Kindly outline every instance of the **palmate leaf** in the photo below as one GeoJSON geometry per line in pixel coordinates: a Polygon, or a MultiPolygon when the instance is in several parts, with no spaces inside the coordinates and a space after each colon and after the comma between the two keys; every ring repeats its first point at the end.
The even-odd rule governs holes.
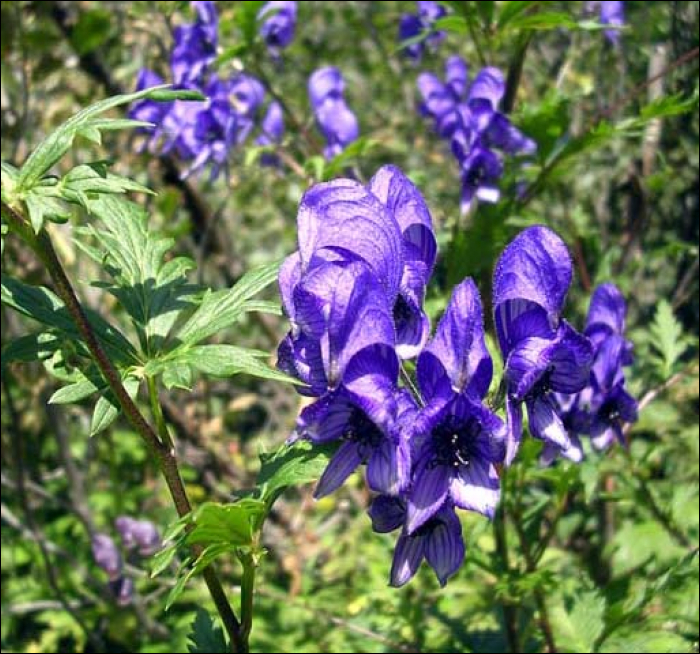
{"type": "Polygon", "coordinates": [[[228,651],[226,641],[221,627],[216,624],[207,611],[199,606],[191,628],[191,632],[188,637],[189,642],[188,649],[191,654],[213,654],[224,653],[228,651]]]}
{"type": "Polygon", "coordinates": [[[166,261],[165,256],[174,244],[172,239],[158,235],[147,228],[147,214],[143,208],[123,197],[104,194],[88,201],[89,212],[100,220],[101,228],[92,225],[82,231],[91,234],[99,244],[97,248],[86,247],[79,242],[82,249],[104,266],[114,281],[106,287],[121,303],[136,326],[144,353],[154,354],[162,348],[164,341],[182,310],[192,307],[196,289],[187,283],[186,273],[194,267],[194,261],[185,257],[176,257],[166,261]]]}

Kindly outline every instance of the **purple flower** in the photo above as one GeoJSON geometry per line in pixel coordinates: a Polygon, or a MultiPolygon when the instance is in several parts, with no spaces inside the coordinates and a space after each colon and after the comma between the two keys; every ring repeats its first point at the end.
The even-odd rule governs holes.
{"type": "Polygon", "coordinates": [[[460,57],[454,56],[447,60],[445,68],[445,84],[431,73],[421,73],[417,82],[422,101],[420,108],[422,114],[433,118],[436,131],[442,137],[450,140],[452,151],[460,166],[462,212],[466,212],[470,209],[473,199],[493,203],[500,199],[499,181],[503,174],[503,161],[498,151],[512,155],[533,155],[536,150],[536,144],[513,125],[506,116],[498,111],[498,106],[505,92],[505,81],[502,72],[492,67],[483,68],[469,85],[467,64],[460,57]]]}
{"type": "Polygon", "coordinates": [[[116,579],[110,580],[109,587],[118,605],[123,607],[130,605],[133,599],[134,591],[134,585],[133,580],[129,577],[123,575],[116,579]]]}
{"type": "MultiPolygon", "coordinates": [[[[276,101],[272,101],[269,105],[260,125],[260,134],[255,138],[255,143],[260,146],[269,146],[279,144],[282,140],[284,133],[284,118],[282,106],[276,101]]],[[[264,152],[261,157],[261,165],[266,166],[276,166],[279,162],[277,155],[271,152],[264,152]]]]}
{"type": "Polygon", "coordinates": [[[505,427],[502,421],[482,404],[492,379],[492,362],[485,345],[481,302],[476,287],[470,278],[456,287],[433,338],[417,361],[417,380],[425,405],[414,422],[411,439],[415,463],[408,500],[407,531],[412,534],[426,523],[447,502],[460,508],[479,512],[492,518],[499,498],[499,480],[495,465],[503,462],[505,451],[505,427]]]}
{"type": "Polygon", "coordinates": [[[304,438],[316,443],[342,441],[340,446],[319,481],[314,496],[321,497],[335,491],[360,464],[367,463],[367,482],[373,490],[390,494],[398,494],[408,484],[409,462],[408,444],[395,428],[397,413],[397,385],[399,365],[395,350],[395,336],[391,312],[385,294],[376,277],[363,262],[322,263],[314,267],[294,289],[295,316],[304,333],[319,340],[320,360],[327,386],[324,393],[317,401],[303,410],[298,418],[295,438],[304,438]]]}
{"type": "MultiPolygon", "coordinates": [[[[404,526],[396,544],[389,582],[395,587],[403,586],[414,576],[424,557],[435,572],[441,586],[445,586],[449,578],[457,571],[465,556],[465,550],[460,522],[452,506],[446,503],[419,529],[410,535],[404,526]]],[[[372,503],[368,512],[372,521],[374,531],[378,533],[387,533],[404,525],[406,514],[406,502],[400,498],[379,495],[372,503]]]]}
{"type": "MultiPolygon", "coordinates": [[[[611,335],[624,336],[626,315],[626,303],[620,290],[613,283],[605,283],[600,285],[594,290],[589,307],[586,325],[585,334],[591,341],[597,350],[611,335]]],[[[623,352],[623,365],[631,365],[633,361],[633,344],[626,340],[623,352]]]]}
{"type": "Polygon", "coordinates": [[[106,534],[98,533],[93,536],[91,544],[92,552],[95,563],[108,574],[110,580],[115,580],[121,575],[122,569],[122,557],[116,545],[111,537],[106,534]]]}
{"type": "Polygon", "coordinates": [[[137,548],[142,556],[148,556],[156,552],[160,547],[162,543],[157,527],[151,522],[147,520],[137,520],[128,516],[119,516],[115,521],[116,528],[120,535],[124,547],[128,549],[137,548]]]}
{"type": "Polygon", "coordinates": [[[413,358],[422,350],[429,336],[430,322],[422,308],[427,286],[432,273],[437,255],[437,243],[429,210],[421,193],[396,166],[387,165],[382,167],[369,182],[368,188],[393,215],[401,231],[403,267],[399,291],[393,307],[397,336],[397,353],[402,358],[413,358]]]}
{"type": "Polygon", "coordinates": [[[418,37],[424,33],[428,33],[425,39],[409,45],[404,48],[405,56],[417,63],[424,54],[426,47],[433,52],[445,38],[445,31],[433,31],[433,26],[436,21],[447,14],[445,7],[437,2],[428,0],[417,2],[418,14],[405,14],[400,17],[398,39],[401,42],[418,37]]]}
{"type": "Polygon", "coordinates": [[[174,33],[174,45],[170,60],[173,79],[175,84],[187,86],[200,83],[208,67],[215,60],[218,37],[218,22],[215,3],[210,1],[197,1],[191,3],[197,14],[197,21],[193,24],[184,24],[176,27],[174,33]]]}
{"type": "Polygon", "coordinates": [[[294,38],[297,16],[297,1],[271,1],[264,4],[258,13],[258,19],[263,21],[260,27],[260,34],[273,55],[278,55],[280,50],[289,46],[294,38]]]}
{"type": "Polygon", "coordinates": [[[543,226],[534,226],[525,230],[506,247],[497,264],[494,276],[493,299],[495,328],[505,363],[504,377],[506,382],[506,410],[508,421],[508,443],[506,463],[510,464],[517,453],[522,433],[522,403],[527,406],[531,434],[561,449],[567,449],[571,443],[568,432],[559,413],[556,393],[574,394],[584,389],[588,383],[593,356],[591,342],[560,318],[572,276],[571,260],[565,244],[555,233],[543,226]]]}
{"type": "Polygon", "coordinates": [[[332,159],[343,151],[347,146],[359,137],[359,126],[356,116],[347,105],[343,96],[344,90],[344,81],[341,73],[336,67],[325,67],[315,71],[309,78],[308,87],[310,101],[315,114],[317,124],[327,142],[324,151],[324,157],[328,160],[332,159]]]}

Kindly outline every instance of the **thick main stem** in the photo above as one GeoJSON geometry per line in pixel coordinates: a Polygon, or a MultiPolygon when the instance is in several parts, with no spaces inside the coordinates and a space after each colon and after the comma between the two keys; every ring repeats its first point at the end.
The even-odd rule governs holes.
{"type": "Polygon", "coordinates": [[[243,573],[241,585],[241,635],[243,643],[243,647],[242,652],[249,652],[249,638],[252,628],[254,597],[254,590],[257,562],[255,554],[245,554],[240,556],[240,560],[243,568],[243,573]]]}
{"type": "MultiPolygon", "coordinates": [[[[142,438],[152,455],[156,458],[179,516],[187,515],[192,510],[179,470],[172,446],[166,442],[161,441],[123,386],[120,375],[105,352],[86,316],[57,255],[49,234],[44,230],[35,235],[25,218],[20,213],[3,201],[2,206],[2,215],[11,227],[23,238],[45,265],[58,295],[65,305],[102,375],[117,399],[126,417],[142,438]]],[[[208,566],[203,572],[203,576],[230,639],[233,651],[240,652],[241,641],[240,624],[232,609],[214,569],[208,566]]]]}

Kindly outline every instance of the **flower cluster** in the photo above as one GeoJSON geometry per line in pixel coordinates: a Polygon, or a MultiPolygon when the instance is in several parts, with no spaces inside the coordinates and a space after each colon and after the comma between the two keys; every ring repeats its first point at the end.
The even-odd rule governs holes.
{"type": "Polygon", "coordinates": [[[345,84],[342,74],[338,68],[329,66],[315,70],[310,77],[308,83],[308,94],[318,127],[326,140],[326,145],[324,149],[324,157],[328,160],[332,159],[343,151],[347,146],[359,137],[359,126],[356,116],[348,106],[344,97],[345,84]]]}
{"type": "Polygon", "coordinates": [[[570,436],[570,445],[563,449],[550,447],[545,449],[543,455],[546,463],[559,454],[573,461],[580,461],[583,457],[583,449],[580,436],[590,437],[591,444],[595,450],[605,450],[617,441],[624,444],[623,425],[637,421],[638,403],[627,391],[623,368],[633,363],[632,343],[624,338],[626,303],[620,291],[614,284],[606,283],[596,288],[591,298],[585,332],[593,347],[593,363],[588,385],[578,394],[571,396],[562,396],[558,398],[565,424],[568,428],[570,436]]]}
{"type": "Polygon", "coordinates": [[[398,38],[400,42],[411,41],[403,50],[406,56],[415,62],[420,62],[427,48],[434,52],[445,37],[445,31],[433,31],[433,26],[438,19],[446,15],[446,8],[437,2],[429,1],[417,1],[418,12],[414,14],[405,14],[400,18],[398,38]],[[424,33],[428,33],[425,39],[412,42],[424,33]]]}
{"type": "MultiPolygon", "coordinates": [[[[122,553],[112,537],[104,533],[97,533],[92,537],[91,546],[93,557],[97,566],[107,573],[109,580],[109,586],[115,599],[119,605],[125,606],[131,603],[134,590],[133,579],[124,573],[124,563],[122,553]]],[[[140,556],[149,556],[155,553],[161,546],[161,537],[155,525],[147,520],[139,520],[126,516],[120,516],[115,521],[115,526],[120,535],[122,545],[127,551],[136,550],[140,556]]]]}
{"type": "Polygon", "coordinates": [[[498,182],[503,173],[503,155],[532,155],[536,150],[536,143],[513,126],[507,116],[497,110],[505,92],[505,83],[503,75],[497,68],[487,67],[480,70],[470,85],[466,61],[457,56],[452,56],[446,61],[444,82],[434,74],[427,72],[419,74],[417,85],[422,98],[421,113],[433,120],[435,129],[440,136],[450,142],[452,151],[460,166],[462,210],[468,211],[474,197],[483,202],[497,202],[500,197],[498,182]]]}
{"type": "Polygon", "coordinates": [[[280,51],[290,45],[294,38],[297,18],[297,2],[292,0],[267,1],[258,12],[258,19],[262,21],[259,33],[273,56],[279,56],[280,51]]]}
{"type": "Polygon", "coordinates": [[[278,275],[282,301],[292,327],[278,349],[278,367],[303,382],[299,392],[315,399],[302,409],[290,440],[305,439],[315,443],[337,443],[337,449],[316,486],[316,498],[334,492],[359,466],[366,466],[366,482],[377,495],[368,509],[375,532],[399,531],[390,578],[396,587],[410,581],[424,558],[434,570],[441,585],[460,567],[465,551],[457,508],[493,517],[500,496],[499,465],[512,463],[521,439],[525,406],[531,434],[557,453],[567,453],[578,440],[563,407],[564,398],[590,412],[589,433],[599,441],[619,432],[621,421],[632,418],[619,366],[630,362],[629,344],[623,339],[624,303],[611,285],[602,286],[594,295],[585,335],[578,332],[560,316],[572,277],[572,262],[563,241],[547,227],[534,226],[525,230],[504,249],[495,271],[493,287],[494,324],[504,362],[505,422],[484,404],[493,376],[492,360],[486,346],[482,304],[475,284],[469,277],[456,286],[432,337],[422,301],[438,254],[430,213],[420,192],[396,166],[383,166],[365,186],[352,179],[338,179],[311,187],[302,198],[298,214],[298,250],[285,261],[278,275]],[[415,382],[403,366],[406,359],[415,359],[415,382]]]}
{"type": "MultiPolygon", "coordinates": [[[[157,125],[150,132],[149,147],[164,154],[172,152],[189,164],[182,176],[186,176],[210,166],[212,179],[216,177],[226,166],[232,149],[246,141],[256,128],[265,100],[265,90],[261,82],[252,76],[242,73],[230,79],[224,79],[209,71],[215,58],[218,39],[218,22],[214,1],[192,1],[198,19],[192,24],[179,25],[174,32],[174,43],[170,63],[173,83],[179,88],[198,90],[209,98],[205,103],[181,101],[162,103],[146,100],[135,102],[130,111],[130,117],[157,125]]],[[[280,142],[284,131],[282,108],[274,101],[268,104],[256,141],[257,145],[269,145],[280,142]]],[[[164,83],[163,79],[155,72],[144,68],[138,76],[137,91],[164,83]]]]}

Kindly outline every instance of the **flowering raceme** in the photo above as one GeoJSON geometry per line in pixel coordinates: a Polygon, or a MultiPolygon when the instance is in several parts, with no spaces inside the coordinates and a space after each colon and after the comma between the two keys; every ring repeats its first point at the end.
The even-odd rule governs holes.
{"type": "MultiPolygon", "coordinates": [[[[542,225],[523,230],[504,250],[496,267],[493,288],[494,324],[504,361],[505,423],[484,401],[492,385],[493,363],[486,345],[482,304],[476,285],[469,277],[456,286],[432,337],[423,302],[438,251],[430,213],[420,192],[397,167],[388,164],[379,169],[366,186],[353,179],[338,179],[311,187],[302,198],[297,216],[298,250],[281,265],[279,280],[281,299],[292,328],[278,348],[278,367],[303,382],[298,392],[313,399],[300,413],[290,442],[337,443],[337,448],[315,489],[316,498],[336,491],[354,471],[365,464],[367,485],[377,494],[368,510],[375,532],[399,531],[389,582],[396,587],[409,582],[425,559],[443,586],[461,565],[465,551],[458,510],[474,511],[492,519],[500,497],[500,467],[513,461],[522,438],[523,405],[528,412],[530,433],[545,443],[545,456],[573,456],[581,429],[598,443],[620,434],[620,421],[632,418],[633,401],[626,393],[620,366],[631,361],[629,345],[624,338],[624,300],[613,285],[600,286],[592,299],[585,336],[560,317],[573,272],[569,252],[560,237],[542,225]],[[416,359],[414,381],[403,366],[407,359],[416,359]],[[569,419],[586,411],[586,424],[569,419]]],[[[342,79],[327,73],[312,88],[312,99],[342,95],[342,79]]],[[[476,86],[484,99],[494,87],[485,77],[476,86]]]]}
{"type": "Polygon", "coordinates": [[[422,99],[420,110],[423,115],[432,118],[436,132],[450,142],[452,151],[460,166],[462,211],[468,211],[474,198],[484,202],[497,202],[500,197],[498,182],[502,175],[504,167],[501,153],[509,155],[532,155],[536,150],[536,143],[520,132],[498,108],[505,92],[505,80],[500,70],[492,67],[482,68],[470,84],[467,63],[458,56],[452,56],[446,61],[444,82],[432,73],[426,72],[420,74],[416,83],[422,99]]]}
{"type": "Polygon", "coordinates": [[[329,66],[316,70],[310,77],[308,83],[308,90],[310,102],[315,116],[318,127],[327,141],[323,151],[325,159],[330,160],[342,152],[347,146],[359,137],[359,126],[356,116],[348,106],[344,98],[345,83],[339,68],[329,66]]]}
{"type": "Polygon", "coordinates": [[[596,288],[591,299],[584,333],[592,343],[594,356],[589,383],[581,392],[573,396],[561,396],[558,401],[565,409],[565,421],[570,425],[571,445],[567,448],[548,447],[544,452],[545,463],[560,455],[577,462],[583,458],[582,436],[590,436],[591,444],[597,450],[606,449],[616,441],[624,444],[623,424],[637,421],[638,403],[627,391],[623,367],[633,364],[632,344],[624,338],[626,303],[619,289],[613,283],[605,283],[596,288]]]}
{"type": "MultiPolygon", "coordinates": [[[[188,164],[183,178],[209,167],[212,180],[226,169],[232,150],[247,141],[258,125],[265,100],[265,89],[259,80],[243,72],[228,80],[210,72],[215,59],[218,40],[218,21],[214,1],[191,2],[197,17],[196,23],[177,26],[174,32],[174,44],[171,59],[172,79],[177,87],[201,91],[208,99],[205,103],[180,101],[165,103],[143,100],[134,103],[129,114],[131,118],[154,124],[148,143],[151,150],[165,154],[172,153],[188,164]]],[[[270,102],[267,107],[256,141],[258,145],[274,145],[282,140],[284,125],[281,108],[277,102],[270,102]]],[[[164,83],[163,78],[151,70],[141,69],[137,81],[137,91],[164,83]]],[[[274,156],[261,158],[262,165],[275,163],[274,156]]]]}

